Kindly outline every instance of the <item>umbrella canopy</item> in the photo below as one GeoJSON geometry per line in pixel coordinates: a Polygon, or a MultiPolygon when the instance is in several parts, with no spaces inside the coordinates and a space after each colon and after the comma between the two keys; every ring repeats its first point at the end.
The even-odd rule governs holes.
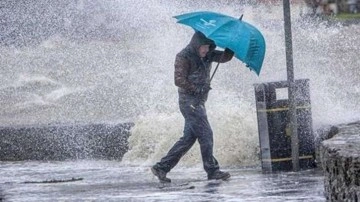
{"type": "Polygon", "coordinates": [[[263,35],[253,26],[239,19],[218,13],[206,11],[201,11],[199,12],[195,12],[174,16],[178,20],[177,22],[191,27],[196,30],[201,32],[208,38],[214,41],[217,46],[224,48],[228,48],[232,50],[237,58],[245,63],[247,67],[254,71],[259,75],[263,63],[265,52],[265,41],[263,35]]]}

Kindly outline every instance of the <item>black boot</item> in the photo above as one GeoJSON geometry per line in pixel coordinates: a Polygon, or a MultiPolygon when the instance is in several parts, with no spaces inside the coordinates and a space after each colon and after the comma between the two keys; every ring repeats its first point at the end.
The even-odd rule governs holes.
{"type": "Polygon", "coordinates": [[[162,170],[156,167],[158,166],[155,165],[151,167],[151,170],[154,175],[158,177],[159,181],[163,183],[170,183],[171,181],[171,179],[167,178],[166,175],[167,173],[162,170]]]}
{"type": "Polygon", "coordinates": [[[213,173],[209,175],[208,176],[208,180],[214,180],[212,179],[219,180],[226,180],[230,178],[230,174],[227,172],[223,172],[219,170],[218,170],[213,173]]]}

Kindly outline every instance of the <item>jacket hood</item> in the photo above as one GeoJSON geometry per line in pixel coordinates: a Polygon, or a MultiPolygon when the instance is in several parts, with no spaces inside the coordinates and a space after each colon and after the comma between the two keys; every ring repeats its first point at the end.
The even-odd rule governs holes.
{"type": "Polygon", "coordinates": [[[189,45],[193,50],[195,52],[198,54],[198,50],[201,45],[210,45],[210,50],[209,52],[213,51],[216,47],[216,46],[213,40],[207,38],[205,35],[198,31],[196,31],[192,37],[190,42],[189,45]]]}

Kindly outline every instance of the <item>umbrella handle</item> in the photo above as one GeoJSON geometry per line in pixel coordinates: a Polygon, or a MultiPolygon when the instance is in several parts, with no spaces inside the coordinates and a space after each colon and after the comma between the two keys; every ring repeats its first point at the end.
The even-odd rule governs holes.
{"type": "Polygon", "coordinates": [[[243,13],[239,19],[241,21],[242,21],[243,15],[243,13]]]}
{"type": "Polygon", "coordinates": [[[221,61],[222,61],[224,54],[224,52],[223,52],[217,65],[210,79],[210,83],[209,81],[210,84],[219,66],[220,62],[221,61]]]}

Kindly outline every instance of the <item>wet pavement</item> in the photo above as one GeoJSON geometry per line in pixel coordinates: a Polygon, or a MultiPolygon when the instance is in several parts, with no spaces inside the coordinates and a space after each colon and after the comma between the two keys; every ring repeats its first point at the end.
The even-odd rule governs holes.
{"type": "Polygon", "coordinates": [[[30,161],[26,162],[0,162],[1,176],[0,187],[0,195],[4,201],[280,201],[325,201],[323,190],[323,172],[317,169],[298,172],[287,172],[272,174],[262,174],[261,168],[235,168],[223,169],[233,174],[229,181],[206,180],[206,176],[201,166],[193,167],[177,167],[167,175],[173,180],[171,184],[160,184],[152,174],[148,165],[136,166],[126,166],[116,161],[77,161],[45,162],[30,161]]]}

